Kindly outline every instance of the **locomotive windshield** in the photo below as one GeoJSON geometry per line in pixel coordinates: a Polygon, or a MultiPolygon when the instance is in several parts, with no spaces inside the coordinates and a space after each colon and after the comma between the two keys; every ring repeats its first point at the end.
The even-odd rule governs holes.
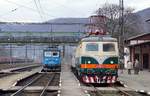
{"type": "Polygon", "coordinates": [[[86,44],[86,51],[98,51],[98,44],[88,43],[90,44],[86,44]]]}
{"type": "Polygon", "coordinates": [[[59,53],[57,52],[53,52],[53,57],[59,57],[59,53]]]}
{"type": "Polygon", "coordinates": [[[103,44],[103,51],[106,52],[110,52],[115,51],[115,45],[111,43],[106,43],[108,44],[103,44]]]}
{"type": "Polygon", "coordinates": [[[49,51],[45,51],[44,54],[45,57],[51,57],[51,52],[49,51]]]}
{"type": "Polygon", "coordinates": [[[59,52],[57,52],[45,51],[44,54],[45,57],[59,57],[59,52]]]}

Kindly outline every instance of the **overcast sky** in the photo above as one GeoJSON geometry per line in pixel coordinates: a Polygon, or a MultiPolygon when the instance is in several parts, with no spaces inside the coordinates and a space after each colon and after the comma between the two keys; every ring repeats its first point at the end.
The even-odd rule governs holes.
{"type": "MultiPolygon", "coordinates": [[[[15,22],[40,22],[45,21],[56,18],[69,17],[88,17],[94,13],[96,9],[97,9],[103,5],[105,3],[113,3],[118,4],[119,2],[119,0],[4,0],[0,0],[0,21],[15,22]],[[38,9],[36,6],[37,3],[38,9]],[[34,1],[35,1],[37,2],[35,3],[34,1]],[[39,12],[38,10],[39,8],[39,12]]],[[[126,6],[132,7],[136,9],[136,11],[142,10],[146,8],[150,7],[150,0],[124,0],[125,3],[123,4],[126,6]]]]}

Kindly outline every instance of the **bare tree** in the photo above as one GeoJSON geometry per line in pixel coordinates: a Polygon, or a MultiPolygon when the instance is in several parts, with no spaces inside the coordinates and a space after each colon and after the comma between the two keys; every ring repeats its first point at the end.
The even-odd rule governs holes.
{"type": "Polygon", "coordinates": [[[113,4],[104,4],[101,9],[100,7],[96,12],[98,15],[106,16],[108,19],[107,19],[105,24],[107,31],[108,32],[113,35],[114,31],[116,28],[118,24],[118,20],[117,20],[119,17],[119,8],[121,8],[117,5],[113,4]]]}
{"type": "MultiPolygon", "coordinates": [[[[122,13],[124,13],[123,17],[120,17],[120,15],[121,7],[119,5],[113,4],[104,4],[102,7],[97,10],[96,9],[96,14],[99,15],[105,16],[107,18],[105,23],[102,25],[105,25],[106,31],[111,35],[114,37],[118,38],[119,43],[119,47],[120,57],[123,58],[123,52],[124,44],[124,40],[131,36],[138,34],[140,29],[139,30],[138,24],[139,22],[138,21],[139,17],[135,14],[133,13],[134,9],[129,7],[125,8],[124,7],[124,12],[122,13]],[[120,18],[123,18],[123,24],[124,22],[123,27],[124,25],[123,30],[123,34],[120,27],[121,23],[121,22],[118,21],[122,19],[120,18]]],[[[101,27],[100,25],[99,27],[101,27]]]]}
{"type": "MultiPolygon", "coordinates": [[[[106,26],[107,32],[108,32],[113,36],[118,37],[120,35],[119,31],[120,33],[119,22],[120,6],[115,4],[105,4],[95,12],[97,13],[95,14],[105,16],[109,19],[106,19],[106,23],[104,25],[106,26]]],[[[133,34],[137,30],[133,30],[136,28],[132,28],[136,26],[137,19],[138,17],[132,15],[134,10],[133,8],[127,7],[129,8],[124,8],[124,32],[126,35],[130,35],[131,29],[133,34]]]]}

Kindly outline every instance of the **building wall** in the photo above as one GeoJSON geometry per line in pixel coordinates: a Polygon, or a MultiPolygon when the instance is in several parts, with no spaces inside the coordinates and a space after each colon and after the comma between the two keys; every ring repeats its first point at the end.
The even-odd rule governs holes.
{"type": "Polygon", "coordinates": [[[135,58],[139,60],[140,65],[141,69],[150,69],[150,33],[145,33],[140,35],[132,37],[131,38],[127,40],[126,44],[129,45],[130,51],[130,59],[133,63],[135,59],[135,58]]]}
{"type": "Polygon", "coordinates": [[[131,54],[130,52],[130,58],[133,63],[135,60],[135,58],[139,60],[139,62],[141,69],[150,69],[150,46],[147,42],[147,44],[143,44],[136,46],[131,46],[130,49],[131,54]]]}
{"type": "Polygon", "coordinates": [[[141,52],[142,65],[144,65],[141,67],[145,67],[144,64],[148,64],[149,69],[150,67],[150,48],[149,44],[144,44],[146,45],[142,45],[141,52]],[[146,59],[148,59],[148,63],[147,60],[146,59]],[[148,56],[148,57],[147,58],[147,56],[148,56]]]}

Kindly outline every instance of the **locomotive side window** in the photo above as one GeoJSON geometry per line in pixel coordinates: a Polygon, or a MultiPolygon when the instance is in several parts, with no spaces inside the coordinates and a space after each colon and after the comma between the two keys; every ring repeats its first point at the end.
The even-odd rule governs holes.
{"type": "Polygon", "coordinates": [[[115,45],[111,43],[106,43],[108,44],[103,44],[103,51],[106,52],[110,52],[115,51],[115,45]]]}
{"type": "Polygon", "coordinates": [[[86,44],[86,51],[98,51],[98,44],[88,43],[90,44],[86,44]]]}

